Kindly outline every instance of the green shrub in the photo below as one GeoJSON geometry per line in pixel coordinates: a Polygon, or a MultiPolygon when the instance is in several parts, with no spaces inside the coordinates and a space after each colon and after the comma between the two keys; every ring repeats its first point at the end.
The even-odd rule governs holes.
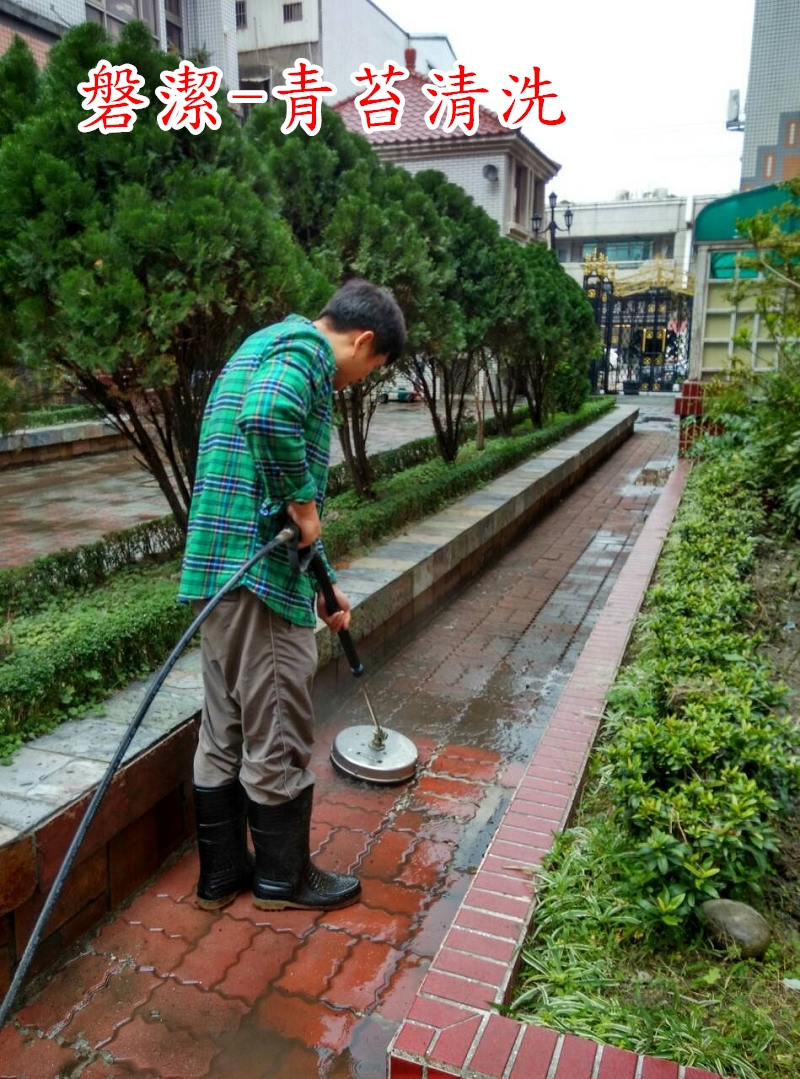
{"type": "Polygon", "coordinates": [[[410,522],[439,511],[447,503],[460,497],[517,465],[548,445],[567,436],[615,407],[613,398],[585,405],[577,415],[556,418],[552,424],[540,430],[487,442],[485,450],[451,464],[438,459],[430,461],[427,473],[416,476],[414,482],[400,485],[374,503],[360,506],[356,510],[343,513],[339,519],[326,521],[324,527],[324,543],[329,559],[336,561],[359,548],[375,544],[410,522]]]}
{"type": "Polygon", "coordinates": [[[551,390],[554,404],[556,410],[570,413],[578,410],[588,398],[591,391],[591,385],[588,375],[588,363],[579,364],[574,361],[562,361],[554,371],[551,390]]]}
{"type": "Polygon", "coordinates": [[[0,435],[4,435],[13,430],[18,425],[23,397],[17,381],[0,370],[0,435]]]}
{"type": "Polygon", "coordinates": [[[22,428],[33,428],[49,426],[56,426],[85,421],[98,421],[104,419],[104,414],[97,406],[86,404],[74,404],[27,410],[18,417],[18,425],[22,428]]]}
{"type": "MultiPolygon", "coordinates": [[[[146,559],[175,557],[183,547],[183,535],[172,517],[165,517],[105,535],[101,540],[44,556],[24,566],[0,570],[0,611],[12,616],[35,613],[55,595],[96,587],[118,570],[146,559]]],[[[431,436],[376,455],[371,459],[374,463],[376,480],[385,480],[427,461],[434,461],[439,457],[435,438],[431,436]]],[[[529,443],[520,443],[521,460],[536,449],[595,419],[613,407],[613,399],[586,406],[578,415],[537,433],[529,443]]],[[[385,527],[375,528],[374,520],[386,520],[386,512],[382,511],[371,518],[366,507],[357,511],[366,514],[368,521],[363,527],[363,540],[348,546],[347,526],[325,521],[326,548],[332,558],[342,557],[351,549],[387,534],[385,527]]],[[[335,480],[329,488],[329,506],[337,495],[351,489],[344,463],[330,470],[335,480]]],[[[399,528],[408,518],[405,514],[413,511],[413,492],[407,508],[397,507],[399,528]]],[[[439,484],[439,498],[449,497],[444,489],[449,484],[455,490],[467,489],[452,480],[439,484]]],[[[452,475],[452,466],[443,466],[442,472],[448,475],[452,475]]],[[[521,422],[527,410],[519,410],[517,417],[521,422]]],[[[496,475],[491,464],[486,474],[496,475]]],[[[352,510],[347,522],[353,521],[352,510]]]]}
{"type": "Polygon", "coordinates": [[[112,573],[146,559],[175,557],[183,547],[183,535],[172,517],[166,517],[108,534],[98,541],[41,557],[26,565],[0,571],[0,610],[12,616],[33,614],[61,593],[73,593],[101,585],[112,573]]]}
{"type": "Polygon", "coordinates": [[[125,571],[92,595],[56,600],[33,616],[18,618],[13,624],[13,651],[0,668],[0,756],[8,753],[25,739],[49,729],[63,718],[73,715],[160,663],[192,620],[190,608],[176,603],[175,564],[171,567],[158,567],[139,572],[125,571]]]}
{"type": "Polygon", "coordinates": [[[680,925],[704,899],[757,886],[774,846],[774,814],[789,809],[800,788],[800,731],[785,711],[785,693],[756,653],[757,642],[741,625],[751,603],[747,576],[753,568],[763,512],[744,458],[732,456],[697,466],[689,482],[683,503],[664,549],[656,583],[648,593],[646,611],[637,624],[633,659],[609,695],[609,714],[600,756],[611,802],[631,845],[622,865],[631,892],[647,916],[666,926],[680,925]]]}
{"type": "MultiPolygon", "coordinates": [[[[370,455],[369,460],[373,482],[383,480],[423,463],[440,458],[441,452],[436,437],[432,435],[411,441],[398,447],[370,455]]],[[[329,472],[327,495],[330,499],[352,488],[352,482],[346,462],[341,462],[332,467],[329,472]]],[[[461,425],[460,445],[464,445],[476,436],[477,425],[475,421],[467,421],[461,425]]],[[[498,426],[495,417],[488,417],[485,422],[485,434],[487,438],[497,434],[498,426]]],[[[514,425],[523,425],[529,418],[529,412],[526,406],[514,412],[514,425]]],[[[573,409],[564,409],[564,411],[579,411],[582,401],[573,409]]],[[[609,404],[605,410],[613,406],[609,404]]]]}

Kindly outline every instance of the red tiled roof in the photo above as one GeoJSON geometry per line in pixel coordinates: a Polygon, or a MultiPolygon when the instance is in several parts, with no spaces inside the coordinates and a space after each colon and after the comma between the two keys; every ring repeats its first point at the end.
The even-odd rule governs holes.
{"type": "MultiPolygon", "coordinates": [[[[450,132],[443,131],[441,123],[437,129],[431,130],[423,119],[433,104],[431,98],[422,92],[421,86],[432,84],[426,77],[416,73],[410,73],[408,79],[395,84],[398,91],[404,95],[405,105],[399,129],[378,128],[365,132],[362,123],[361,116],[355,105],[355,98],[360,95],[360,91],[332,107],[340,114],[346,127],[351,131],[364,135],[375,145],[414,143],[426,141],[462,140],[471,138],[458,125],[450,132]]],[[[478,109],[479,118],[476,136],[495,135],[512,136],[513,132],[502,125],[494,112],[480,105],[478,109]]]]}

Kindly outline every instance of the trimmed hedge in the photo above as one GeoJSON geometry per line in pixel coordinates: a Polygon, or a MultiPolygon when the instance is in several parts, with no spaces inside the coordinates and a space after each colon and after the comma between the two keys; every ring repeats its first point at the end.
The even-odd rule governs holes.
{"type": "MultiPolygon", "coordinates": [[[[368,459],[372,470],[373,481],[377,482],[418,465],[436,459],[440,456],[439,446],[436,437],[432,435],[411,441],[395,448],[370,455],[368,459]]],[[[330,468],[327,489],[327,497],[332,498],[352,488],[352,480],[346,463],[342,462],[330,468]]],[[[462,446],[475,437],[477,426],[476,421],[467,421],[462,425],[459,442],[462,446]]],[[[514,411],[513,424],[517,426],[529,420],[529,411],[526,405],[514,411]]],[[[498,425],[495,417],[488,417],[485,422],[485,436],[489,438],[497,434],[498,425]]],[[[600,412],[608,410],[612,405],[607,404],[600,412]]]]}
{"type": "Polygon", "coordinates": [[[54,596],[81,591],[101,585],[112,573],[146,559],[175,557],[182,551],[184,536],[172,517],[166,517],[105,535],[101,540],[41,557],[26,565],[0,571],[0,610],[14,616],[33,614],[49,603],[54,596]]]}
{"type": "Polygon", "coordinates": [[[329,560],[334,562],[361,548],[373,545],[409,523],[439,511],[448,503],[459,498],[514,467],[554,442],[564,438],[615,407],[614,398],[588,403],[574,416],[558,419],[548,427],[525,434],[498,440],[498,446],[487,441],[485,450],[467,462],[447,464],[439,460],[429,476],[374,503],[363,506],[343,519],[326,521],[324,528],[324,544],[329,560]]]}
{"type": "MultiPolygon", "coordinates": [[[[182,551],[183,537],[171,515],[106,535],[96,542],[67,549],[39,558],[24,566],[0,570],[0,611],[13,616],[35,613],[55,595],[96,587],[118,570],[146,559],[175,557],[182,551]]],[[[434,435],[370,456],[375,481],[384,480],[418,465],[438,458],[438,446],[434,435]]],[[[341,462],[330,469],[327,495],[329,501],[353,487],[346,464],[341,462]]],[[[582,425],[613,408],[614,398],[584,406],[578,414],[582,425]]],[[[462,444],[474,435],[475,423],[465,425],[462,444]]],[[[515,412],[514,423],[522,423],[527,417],[527,408],[515,412]]],[[[493,418],[486,422],[487,436],[497,428],[493,418]]],[[[551,426],[538,433],[552,440],[551,426]]],[[[334,526],[326,523],[326,550],[328,533],[334,526]]],[[[341,552],[332,557],[343,557],[341,552]]]]}
{"type": "Polygon", "coordinates": [[[87,421],[101,421],[106,414],[97,407],[87,404],[57,406],[50,408],[33,409],[22,413],[19,418],[19,429],[29,429],[52,426],[59,426],[71,423],[87,421]]]}
{"type": "Polygon", "coordinates": [[[191,609],[175,603],[176,583],[162,568],[142,572],[124,571],[96,593],[69,601],[55,602],[35,616],[14,621],[14,651],[0,668],[0,757],[9,753],[25,739],[49,730],[61,720],[84,711],[86,707],[160,664],[191,621],[191,609]]]}
{"type": "MultiPolygon", "coordinates": [[[[105,541],[37,560],[32,566],[0,573],[0,593],[6,605],[23,615],[11,622],[12,650],[0,669],[0,757],[9,755],[24,739],[40,734],[108,695],[110,691],[159,664],[191,621],[189,609],[176,603],[175,566],[121,569],[94,594],[76,595],[79,590],[104,581],[112,566],[170,550],[179,533],[169,518],[107,537],[105,541]]],[[[360,548],[375,544],[390,533],[441,508],[614,408],[614,399],[586,404],[577,415],[560,419],[548,428],[487,444],[485,451],[459,465],[439,461],[417,466],[422,472],[383,500],[348,512],[346,518],[325,521],[325,546],[330,559],[335,561],[360,548]]]]}

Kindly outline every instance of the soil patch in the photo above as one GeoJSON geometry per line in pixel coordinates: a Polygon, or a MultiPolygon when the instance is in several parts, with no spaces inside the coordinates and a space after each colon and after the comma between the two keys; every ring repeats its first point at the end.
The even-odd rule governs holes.
{"type": "MultiPolygon", "coordinates": [[[[762,635],[763,642],[759,650],[789,690],[789,709],[800,723],[800,539],[788,540],[767,536],[759,553],[758,565],[753,578],[755,607],[751,623],[752,630],[762,635]]],[[[765,898],[775,920],[781,923],[783,929],[800,934],[800,804],[791,816],[782,822],[778,830],[780,846],[773,858],[777,876],[767,881],[765,888],[765,898]]]]}

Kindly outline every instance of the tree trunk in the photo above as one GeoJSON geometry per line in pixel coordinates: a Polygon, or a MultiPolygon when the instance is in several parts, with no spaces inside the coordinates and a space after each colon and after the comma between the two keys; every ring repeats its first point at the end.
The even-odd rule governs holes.
{"type": "Polygon", "coordinates": [[[528,406],[530,418],[534,428],[541,428],[542,424],[541,413],[541,407],[537,397],[532,391],[527,379],[525,385],[524,394],[528,406]]]}
{"type": "Polygon", "coordinates": [[[349,400],[341,390],[337,395],[337,406],[342,422],[337,428],[344,458],[355,489],[359,496],[364,499],[372,499],[376,498],[372,485],[371,468],[366,447],[368,432],[374,409],[374,404],[368,390],[358,384],[351,387],[349,400]]]}
{"type": "Polygon", "coordinates": [[[474,358],[470,352],[449,361],[435,358],[429,360],[417,359],[415,365],[418,380],[422,387],[423,397],[430,413],[441,457],[448,462],[455,461],[459,448],[466,401],[474,375],[474,358]]]}
{"type": "Polygon", "coordinates": [[[148,404],[143,397],[137,402],[134,395],[122,393],[114,383],[106,384],[84,369],[65,364],[86,398],[107,413],[116,429],[130,441],[140,456],[139,464],[152,475],[158,484],[179,527],[185,533],[188,526],[188,516],[191,492],[182,475],[168,434],[169,425],[164,416],[150,428],[139,411],[149,414],[151,421],[154,415],[152,404],[148,404]],[[159,444],[169,460],[171,454],[170,467],[180,479],[176,489],[159,450],[159,444]]]}
{"type": "Polygon", "coordinates": [[[476,447],[478,451],[483,451],[485,443],[485,425],[486,377],[485,367],[481,367],[477,374],[475,385],[476,430],[476,447]]]}
{"type": "Polygon", "coordinates": [[[498,360],[496,387],[489,378],[489,392],[494,414],[498,427],[498,433],[506,436],[510,435],[513,427],[513,415],[516,396],[516,382],[518,377],[516,366],[504,360],[498,360]]]}

